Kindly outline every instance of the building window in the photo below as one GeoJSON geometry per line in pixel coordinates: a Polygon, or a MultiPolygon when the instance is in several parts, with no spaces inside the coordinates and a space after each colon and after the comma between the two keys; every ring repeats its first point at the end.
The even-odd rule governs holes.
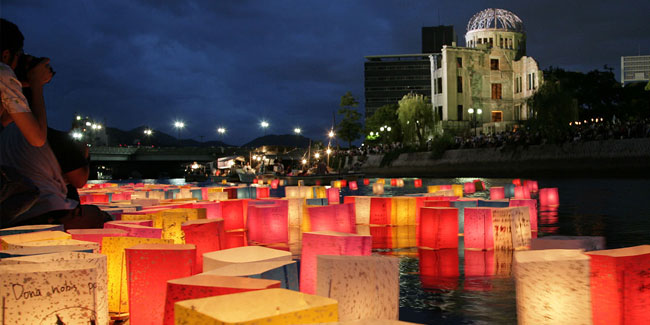
{"type": "Polygon", "coordinates": [[[443,108],[442,106],[438,106],[436,109],[437,121],[442,121],[443,117],[443,108]]]}
{"type": "Polygon", "coordinates": [[[457,57],[457,68],[462,68],[462,59],[461,57],[457,57]]]}
{"type": "Polygon", "coordinates": [[[504,40],[501,36],[499,39],[499,46],[500,48],[504,48],[504,40]]]}
{"type": "Polygon", "coordinates": [[[522,118],[520,118],[521,105],[518,105],[514,107],[514,120],[518,121],[522,118]]]}
{"type": "Polygon", "coordinates": [[[463,105],[458,105],[457,108],[457,119],[458,121],[462,121],[463,119],[463,105]]]}
{"type": "Polygon", "coordinates": [[[497,83],[495,83],[491,85],[491,98],[494,99],[502,99],[502,97],[501,84],[497,83]]]}
{"type": "Polygon", "coordinates": [[[503,115],[502,111],[492,111],[491,114],[491,121],[494,122],[501,122],[502,120],[502,115],[503,115]]]}
{"type": "Polygon", "coordinates": [[[463,92],[462,77],[463,76],[458,76],[457,79],[457,91],[458,93],[462,93],[463,92]]]}
{"type": "Polygon", "coordinates": [[[535,80],[535,73],[532,73],[531,75],[532,89],[536,89],[535,80]]]}
{"type": "Polygon", "coordinates": [[[490,66],[491,70],[499,70],[499,60],[497,59],[491,59],[490,62],[490,66]]]}
{"type": "Polygon", "coordinates": [[[441,78],[437,78],[437,86],[436,84],[437,92],[438,94],[442,93],[443,88],[442,85],[442,78],[440,77],[441,78]]]}
{"type": "Polygon", "coordinates": [[[527,77],[527,89],[530,90],[532,89],[532,77],[531,79],[532,74],[528,74],[527,77]]]}

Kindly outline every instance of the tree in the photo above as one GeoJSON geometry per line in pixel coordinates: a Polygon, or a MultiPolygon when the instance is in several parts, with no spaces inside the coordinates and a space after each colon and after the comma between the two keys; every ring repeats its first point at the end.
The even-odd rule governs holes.
{"type": "Polygon", "coordinates": [[[402,98],[399,102],[398,115],[398,119],[403,130],[404,140],[409,142],[416,143],[422,148],[426,143],[426,138],[429,127],[433,125],[434,119],[432,104],[429,98],[421,94],[409,93],[402,98]]]}
{"type": "Polygon", "coordinates": [[[348,142],[348,147],[350,148],[353,141],[361,137],[361,132],[363,127],[361,121],[361,114],[355,109],[359,104],[350,92],[348,90],[341,98],[340,104],[341,108],[338,110],[338,114],[343,115],[343,118],[337,127],[337,135],[343,140],[348,142]]]}
{"type": "Polygon", "coordinates": [[[528,100],[528,104],[533,113],[531,118],[526,122],[532,132],[537,132],[548,141],[554,143],[562,142],[569,131],[570,123],[578,119],[578,102],[571,91],[567,89],[561,81],[554,78],[546,79],[538,91],[528,100]]]}
{"type": "Polygon", "coordinates": [[[367,139],[371,140],[375,139],[382,143],[402,142],[402,134],[401,127],[397,118],[397,111],[399,107],[397,104],[389,104],[380,107],[369,117],[365,120],[365,133],[369,135],[367,139]],[[381,128],[385,126],[391,127],[391,131],[385,131],[381,132],[381,128]],[[379,136],[374,136],[375,133],[379,133],[379,136]],[[373,132],[373,136],[370,136],[370,132],[373,132]]]}

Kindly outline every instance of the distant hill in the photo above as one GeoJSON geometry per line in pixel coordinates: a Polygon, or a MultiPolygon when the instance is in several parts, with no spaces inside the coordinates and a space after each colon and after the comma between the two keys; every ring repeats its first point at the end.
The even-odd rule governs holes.
{"type": "Polygon", "coordinates": [[[310,143],[310,139],[300,135],[284,134],[286,135],[268,135],[261,137],[259,137],[241,146],[242,147],[258,147],[266,145],[294,147],[307,148],[310,143]]]}
{"type": "Polygon", "coordinates": [[[213,141],[201,142],[191,139],[181,139],[180,141],[175,137],[160,131],[154,131],[151,136],[145,136],[144,131],[148,127],[142,126],[131,130],[125,131],[115,128],[107,127],[106,132],[108,139],[108,144],[111,146],[116,146],[120,144],[125,145],[137,145],[138,141],[142,145],[152,145],[162,147],[176,147],[180,146],[189,147],[234,147],[221,141],[213,141]]]}

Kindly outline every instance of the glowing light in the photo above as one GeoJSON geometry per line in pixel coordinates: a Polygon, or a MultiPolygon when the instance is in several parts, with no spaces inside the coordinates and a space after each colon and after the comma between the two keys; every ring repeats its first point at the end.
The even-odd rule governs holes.
{"type": "Polygon", "coordinates": [[[315,153],[315,155],[314,155],[316,159],[320,158],[320,154],[319,153],[315,153]]]}
{"type": "Polygon", "coordinates": [[[266,128],[269,127],[269,123],[266,121],[262,121],[260,124],[260,125],[262,128],[266,128]]]}
{"type": "Polygon", "coordinates": [[[391,127],[389,126],[385,129],[390,132],[391,131],[391,127]]]}
{"type": "Polygon", "coordinates": [[[86,122],[86,124],[85,122],[86,126],[90,126],[93,124],[90,122],[86,122]]]}
{"type": "Polygon", "coordinates": [[[82,118],[82,117],[78,115],[77,117],[76,115],[76,120],[81,120],[82,118]]]}
{"type": "Polygon", "coordinates": [[[328,155],[331,154],[332,151],[329,147],[326,151],[328,155]]]}
{"type": "Polygon", "coordinates": [[[294,128],[294,133],[299,134],[301,133],[301,129],[299,128],[294,128]]]}
{"type": "Polygon", "coordinates": [[[384,127],[382,127],[384,126],[380,127],[380,131],[383,132],[384,131],[384,127]]]}
{"type": "Polygon", "coordinates": [[[175,123],[174,121],[174,127],[181,129],[185,127],[185,126],[184,122],[180,121],[176,121],[175,123]]]}
{"type": "Polygon", "coordinates": [[[330,138],[334,137],[335,133],[332,131],[331,130],[328,134],[328,135],[330,138]]]}
{"type": "Polygon", "coordinates": [[[218,133],[223,134],[226,132],[226,129],[222,127],[219,127],[217,130],[218,133]]]}
{"type": "Polygon", "coordinates": [[[144,132],[144,134],[149,136],[152,135],[153,131],[150,129],[145,129],[144,132]]]}
{"type": "Polygon", "coordinates": [[[474,113],[474,109],[473,108],[469,108],[468,111],[469,114],[473,114],[474,113]]]}
{"type": "Polygon", "coordinates": [[[191,168],[194,169],[198,169],[199,167],[198,163],[195,163],[191,165],[191,168]]]}
{"type": "Polygon", "coordinates": [[[302,159],[302,163],[303,165],[307,163],[307,160],[306,159],[302,159]]]}
{"type": "Polygon", "coordinates": [[[73,138],[79,140],[83,137],[83,134],[80,132],[73,132],[72,135],[73,138]]]}
{"type": "Polygon", "coordinates": [[[477,109],[477,114],[482,114],[482,109],[478,108],[480,109],[477,109]]]}
{"type": "Polygon", "coordinates": [[[100,124],[96,124],[97,129],[102,129],[102,125],[100,124]]]}

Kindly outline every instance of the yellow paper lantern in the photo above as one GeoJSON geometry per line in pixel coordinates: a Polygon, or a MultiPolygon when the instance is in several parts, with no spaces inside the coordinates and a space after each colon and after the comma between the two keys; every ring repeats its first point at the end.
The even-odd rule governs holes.
{"type": "Polygon", "coordinates": [[[233,264],[239,264],[269,261],[292,261],[291,253],[286,251],[257,246],[247,246],[232,248],[203,254],[203,272],[219,268],[233,264]]]}
{"type": "Polygon", "coordinates": [[[384,184],[382,183],[376,182],[378,183],[373,184],[372,188],[373,194],[377,195],[381,195],[384,194],[384,184]]]}
{"type": "Polygon", "coordinates": [[[87,250],[92,250],[93,253],[100,253],[100,244],[93,242],[85,241],[70,239],[64,239],[62,240],[49,240],[28,242],[15,244],[9,244],[7,249],[18,249],[32,247],[58,246],[74,246],[81,247],[87,250]]]}
{"type": "Polygon", "coordinates": [[[69,234],[61,231],[40,231],[38,232],[24,233],[20,234],[10,235],[0,237],[0,243],[3,250],[8,249],[9,245],[13,244],[17,244],[31,242],[47,240],[70,239],[73,237],[69,234]]]}
{"type": "Polygon", "coordinates": [[[531,233],[529,211],[529,207],[513,207],[509,208],[497,208],[492,211],[492,220],[494,247],[495,250],[512,250],[529,249],[531,240],[531,233]]]}
{"type": "Polygon", "coordinates": [[[451,188],[454,194],[454,196],[458,196],[460,198],[464,197],[463,196],[463,194],[464,186],[460,184],[453,184],[452,183],[451,188]]]}
{"type": "Polygon", "coordinates": [[[391,197],[391,225],[416,225],[416,197],[411,197],[402,196],[398,197],[391,197]]]}
{"type": "Polygon", "coordinates": [[[330,322],[338,320],[337,302],[333,299],[312,295],[284,289],[267,289],[212,297],[188,300],[175,303],[174,311],[176,324],[202,324],[207,325],[228,324],[302,324],[330,322]]]}

